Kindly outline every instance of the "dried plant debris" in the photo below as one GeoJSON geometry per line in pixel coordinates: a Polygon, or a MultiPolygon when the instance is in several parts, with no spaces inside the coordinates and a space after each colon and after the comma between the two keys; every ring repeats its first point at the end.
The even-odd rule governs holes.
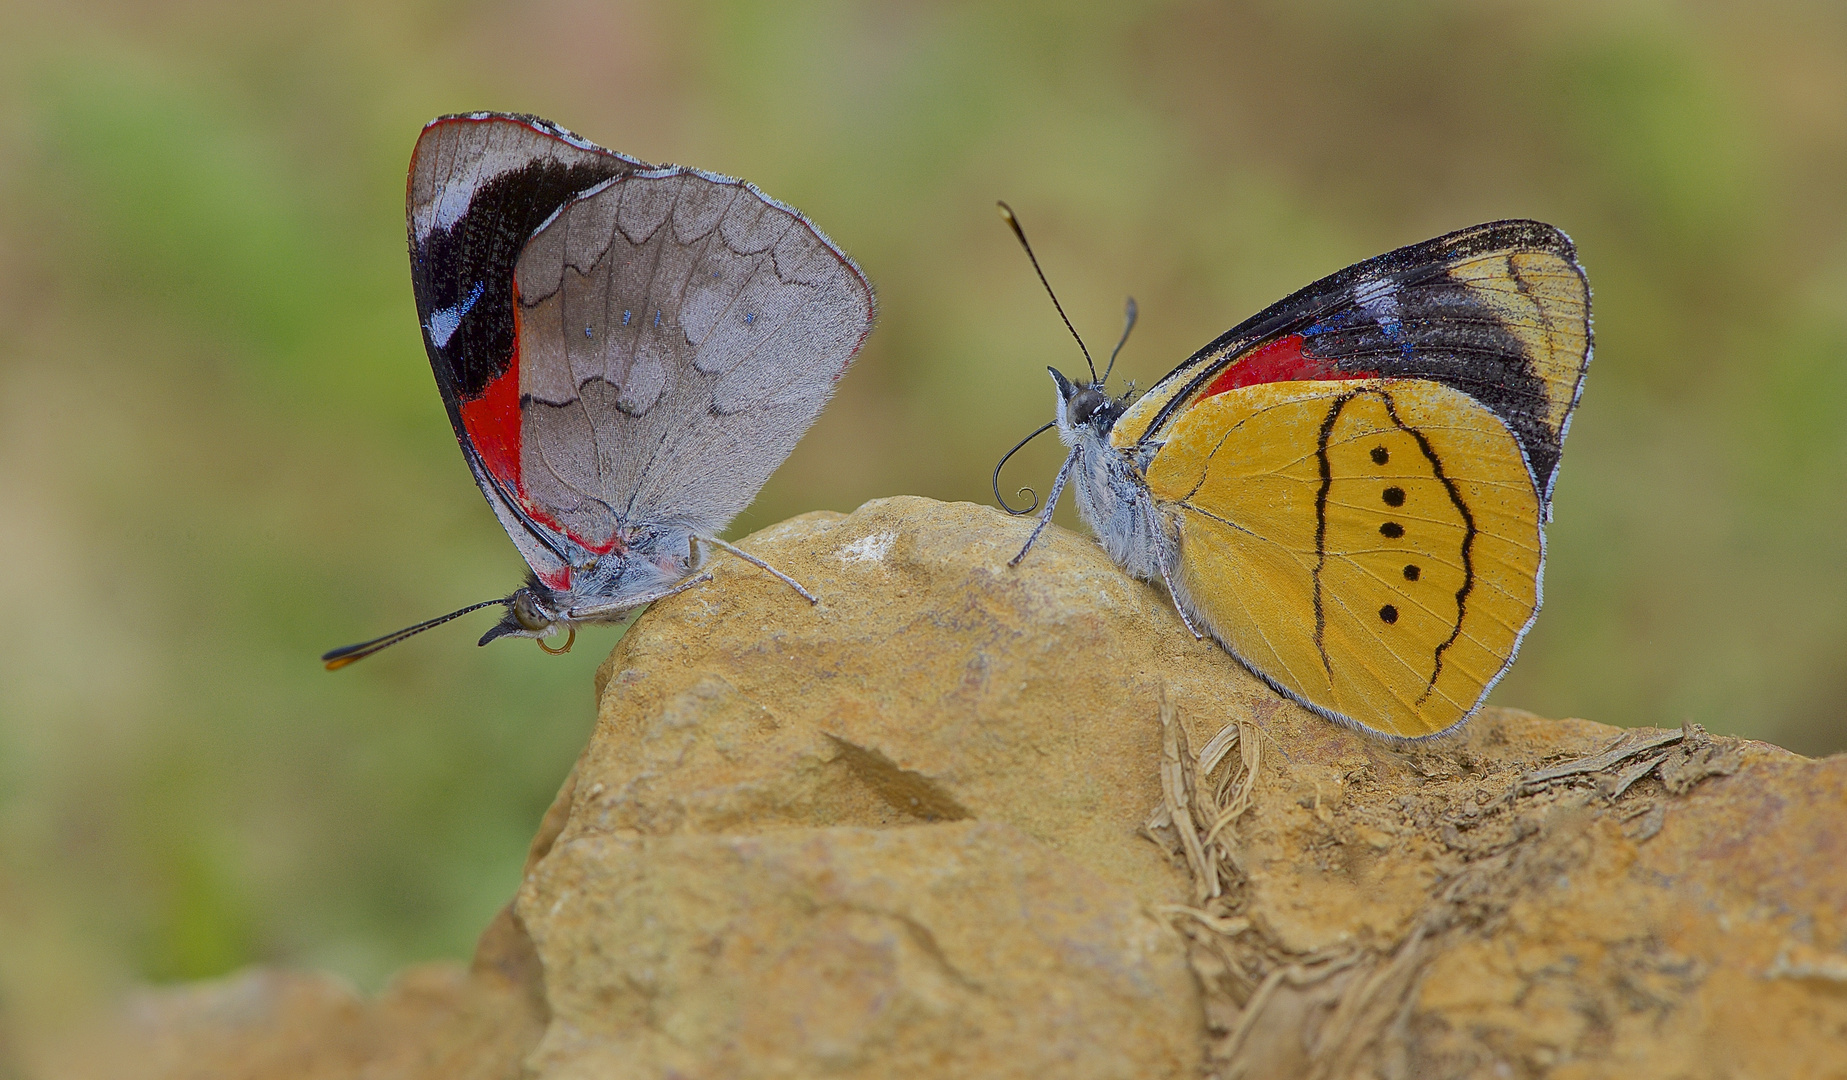
{"type": "Polygon", "coordinates": [[[1796,943],[1784,945],[1762,976],[1767,979],[1811,980],[1840,987],[1847,987],[1847,957],[1832,953],[1824,953],[1812,947],[1796,943]]]}
{"type": "Polygon", "coordinates": [[[1742,760],[1737,740],[1714,737],[1698,724],[1689,724],[1678,730],[1626,733],[1600,753],[1533,772],[1522,778],[1523,787],[1536,788],[1564,778],[1595,777],[1600,791],[1611,800],[1617,799],[1637,782],[1652,774],[1658,776],[1669,793],[1681,795],[1709,776],[1734,774],[1742,760]],[[1615,770],[1633,757],[1637,761],[1615,770]]]}
{"type": "MultiPolygon", "coordinates": [[[[1644,842],[1663,830],[1668,800],[1685,795],[1704,778],[1735,773],[1743,759],[1738,744],[1691,725],[1676,731],[1626,733],[1596,754],[1524,771],[1519,763],[1487,761],[1461,746],[1391,751],[1404,773],[1395,782],[1370,766],[1351,770],[1333,785],[1311,780],[1293,804],[1323,836],[1297,849],[1297,857],[1339,871],[1344,848],[1360,846],[1428,860],[1434,869],[1424,900],[1395,939],[1368,939],[1363,935],[1311,953],[1292,950],[1251,886],[1241,830],[1269,827],[1262,817],[1283,805],[1261,791],[1274,784],[1273,796],[1292,781],[1286,754],[1266,770],[1262,729],[1254,722],[1229,723],[1194,757],[1174,702],[1162,697],[1161,800],[1145,832],[1193,875],[1195,904],[1161,907],[1189,942],[1191,961],[1207,1000],[1210,1075],[1220,1080],[1289,1077],[1326,1080],[1366,1077],[1458,1076],[1523,1063],[1507,1075],[1543,1075],[1548,1049],[1495,1045],[1483,1034],[1453,1029],[1444,1016],[1419,1010],[1420,989],[1439,955],[1494,946],[1514,906],[1543,898],[1588,860],[1598,820],[1607,816],[1630,842],[1644,842]],[[1646,796],[1637,786],[1651,777],[1659,785],[1646,796]]],[[[1664,1013],[1675,1008],[1703,974],[1699,966],[1644,939],[1612,949],[1589,979],[1570,955],[1524,973],[1524,992],[1573,995],[1579,1009],[1664,1013]]],[[[1765,977],[1805,977],[1810,968],[1789,961],[1765,977]]]]}

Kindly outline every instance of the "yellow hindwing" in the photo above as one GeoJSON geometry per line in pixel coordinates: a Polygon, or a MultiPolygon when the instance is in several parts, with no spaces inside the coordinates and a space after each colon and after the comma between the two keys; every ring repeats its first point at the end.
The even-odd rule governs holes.
{"type": "Polygon", "coordinates": [[[1517,440],[1491,411],[1458,390],[1424,379],[1267,383],[1207,398],[1180,416],[1147,470],[1146,483],[1179,532],[1181,588],[1190,609],[1234,655],[1281,690],[1324,714],[1388,735],[1415,737],[1446,730],[1469,716],[1509,664],[1538,606],[1543,550],[1539,496],[1517,440]]]}

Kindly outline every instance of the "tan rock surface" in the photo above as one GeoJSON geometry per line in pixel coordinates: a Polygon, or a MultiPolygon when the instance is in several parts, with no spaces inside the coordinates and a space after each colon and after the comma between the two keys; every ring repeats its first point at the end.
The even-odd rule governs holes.
{"type": "Polygon", "coordinates": [[[520,896],[485,936],[473,973],[418,973],[373,1003],[285,977],[247,1001],[299,1001],[289,1008],[210,1008],[224,987],[170,991],[119,1039],[141,1040],[145,1068],[70,1076],[507,1076],[608,1077],[1134,1076],[1351,1077],[1847,1077],[1847,756],[1818,761],[1700,732],[1631,731],[1489,709],[1457,739],[1405,749],[1342,730],[1279,700],[1220,650],[1187,636],[1160,592],[1125,579],[1090,540],[1053,530],[1019,569],[1006,567],[1028,524],[979,507],[897,498],[784,522],[744,542],[822,597],[812,608],[759,570],[720,558],[713,581],[654,607],[602,667],[598,728],[540,833],[520,896]],[[179,1045],[227,1065],[207,1073],[162,1067],[179,1045]]]}
{"type": "MultiPolygon", "coordinates": [[[[1217,890],[1181,928],[1192,937],[1213,1027],[1212,1059],[1223,1076],[1847,1077],[1847,848],[1839,831],[1847,800],[1847,756],[1814,763],[1766,745],[1685,732],[1630,732],[1500,710],[1487,713],[1459,740],[1407,753],[1337,734],[1325,739],[1278,713],[1263,732],[1246,725],[1238,747],[1284,751],[1258,761],[1245,810],[1232,805],[1250,773],[1239,757],[1216,783],[1195,778],[1194,822],[1238,814],[1213,846],[1217,890]]],[[[1182,847],[1172,826],[1157,831],[1176,852],[1182,847]]]]}
{"type": "Polygon", "coordinates": [[[343,983],[328,976],[258,969],[202,984],[136,994],[111,1022],[45,1054],[32,1073],[47,1077],[182,1080],[492,1080],[519,1075],[520,1062],[538,1036],[539,1020],[524,1011],[515,992],[454,964],[429,964],[405,971],[378,997],[367,1001],[343,983]]]}
{"type": "Polygon", "coordinates": [[[1181,941],[1150,907],[1182,894],[1187,879],[1159,848],[1136,835],[1159,789],[1149,765],[1161,735],[1151,718],[1165,649],[1196,650],[1215,664],[1229,658],[1147,630],[1156,598],[1095,558],[1088,542],[1062,535],[1024,572],[1004,566],[1023,536],[1017,523],[979,508],[894,498],[847,516],[809,515],[755,535],[750,545],[823,598],[812,609],[771,577],[731,559],[715,564],[716,581],[650,613],[606,664],[599,725],[579,765],[568,825],[517,901],[544,965],[555,1022],[533,1062],[562,1076],[997,1076],[1144,1077],[1196,1074],[1203,1013],[1181,941]]]}

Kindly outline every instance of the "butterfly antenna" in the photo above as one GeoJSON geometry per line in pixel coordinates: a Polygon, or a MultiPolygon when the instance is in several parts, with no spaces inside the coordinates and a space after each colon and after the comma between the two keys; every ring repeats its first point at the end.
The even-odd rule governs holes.
{"type": "Polygon", "coordinates": [[[321,658],[327,670],[336,670],[387,648],[415,635],[482,608],[508,603],[505,599],[495,599],[470,605],[458,610],[365,642],[336,649],[323,654],[321,658]]]}
{"type": "Polygon", "coordinates": [[[1065,325],[1079,345],[1088,365],[1093,385],[1099,382],[1090,353],[1065,313],[1043,272],[1029,243],[1024,235],[1023,230],[1012,210],[1003,200],[996,203],[1002,218],[1012,230],[1021,244],[1065,325]]]}
{"type": "Polygon", "coordinates": [[[1043,425],[1027,436],[1001,458],[995,467],[992,478],[993,489],[998,503],[1008,515],[1019,516],[1030,514],[1038,508],[1039,502],[1035,491],[1029,487],[1022,487],[1016,494],[1031,496],[1032,503],[1022,509],[1015,509],[1007,504],[999,486],[999,476],[1007,460],[1024,447],[1033,439],[1057,425],[1055,420],[1043,425]]]}
{"type": "Polygon", "coordinates": [[[1106,383],[1112,371],[1117,358],[1137,320],[1138,310],[1135,300],[1132,296],[1127,299],[1125,310],[1125,323],[1121,336],[1111,354],[1101,382],[1106,383]]]}

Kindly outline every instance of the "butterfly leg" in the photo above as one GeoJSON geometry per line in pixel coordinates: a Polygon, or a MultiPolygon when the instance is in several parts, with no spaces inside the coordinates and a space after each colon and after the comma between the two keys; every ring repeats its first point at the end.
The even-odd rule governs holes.
{"type": "Polygon", "coordinates": [[[700,540],[723,550],[771,574],[789,586],[812,604],[818,603],[818,599],[794,579],[760,559],[722,540],[712,537],[699,537],[700,540]]]}
{"type": "Polygon", "coordinates": [[[678,582],[661,592],[653,596],[644,598],[640,603],[651,603],[677,594],[700,584],[714,580],[709,572],[700,572],[678,582]]]}
{"type": "Polygon", "coordinates": [[[1149,543],[1154,553],[1154,560],[1159,569],[1164,583],[1183,623],[1196,640],[1203,640],[1203,635],[1194,624],[1181,601],[1169,571],[1170,555],[1174,550],[1171,542],[1161,535],[1154,514],[1146,516],[1149,543]]]}
{"type": "Polygon", "coordinates": [[[1189,632],[1198,640],[1203,640],[1203,634],[1194,624],[1180,601],[1167,567],[1165,559],[1159,559],[1159,563],[1161,575],[1175,605],[1176,610],[1189,632]]]}
{"type": "Polygon", "coordinates": [[[1067,482],[1078,454],[1074,451],[1067,458],[1058,473],[1035,527],[1019,552],[1008,562],[1008,566],[1017,566],[1050,522],[1063,489],[1067,482]]]}

